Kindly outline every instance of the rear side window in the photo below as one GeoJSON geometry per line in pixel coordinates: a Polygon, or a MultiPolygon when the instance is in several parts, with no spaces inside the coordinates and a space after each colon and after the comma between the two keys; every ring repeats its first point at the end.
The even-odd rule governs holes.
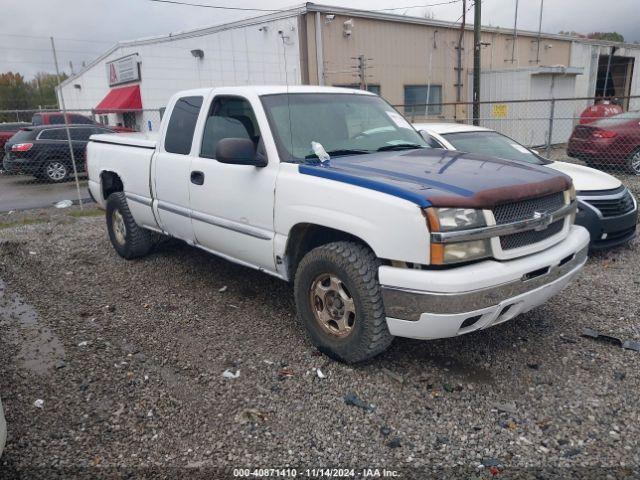
{"type": "Polygon", "coordinates": [[[203,97],[199,96],[181,97],[176,103],[172,111],[166,133],[164,146],[166,151],[170,153],[183,154],[190,154],[192,142],[198,115],[203,102],[203,97]]]}
{"type": "Polygon", "coordinates": [[[34,135],[32,134],[34,134],[33,130],[20,130],[14,134],[10,139],[12,143],[18,143],[33,139],[34,135]]]}
{"type": "Polygon", "coordinates": [[[67,140],[67,136],[65,130],[61,128],[51,129],[43,130],[40,134],[38,138],[41,140],[67,140]]]}
{"type": "Polygon", "coordinates": [[[60,114],[49,115],[49,124],[64,124],[64,120],[62,115],[60,114]]]}
{"type": "Polygon", "coordinates": [[[90,136],[94,133],[94,129],[90,128],[74,128],[70,129],[71,139],[77,141],[88,141],[90,136]]]}
{"type": "Polygon", "coordinates": [[[71,123],[78,124],[93,124],[94,122],[92,119],[82,115],[74,114],[75,115],[70,115],[70,119],[71,123]]]}

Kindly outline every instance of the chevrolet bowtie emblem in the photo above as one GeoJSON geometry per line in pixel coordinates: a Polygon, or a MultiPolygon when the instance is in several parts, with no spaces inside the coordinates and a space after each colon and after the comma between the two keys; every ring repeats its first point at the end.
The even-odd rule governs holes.
{"type": "Polygon", "coordinates": [[[541,231],[547,228],[552,222],[553,218],[551,214],[547,211],[535,211],[533,215],[533,219],[540,221],[534,229],[536,231],[541,231]]]}

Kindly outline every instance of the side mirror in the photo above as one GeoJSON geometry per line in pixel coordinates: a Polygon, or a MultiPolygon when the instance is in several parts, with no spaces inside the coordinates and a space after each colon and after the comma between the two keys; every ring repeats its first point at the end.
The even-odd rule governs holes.
{"type": "Polygon", "coordinates": [[[244,138],[224,138],[219,141],[216,150],[216,160],[221,163],[241,165],[252,165],[258,167],[262,167],[266,166],[266,162],[264,158],[258,158],[255,145],[251,140],[244,138]]]}
{"type": "Polygon", "coordinates": [[[422,139],[429,141],[430,139],[430,137],[426,130],[419,130],[420,135],[424,138],[422,139]]]}

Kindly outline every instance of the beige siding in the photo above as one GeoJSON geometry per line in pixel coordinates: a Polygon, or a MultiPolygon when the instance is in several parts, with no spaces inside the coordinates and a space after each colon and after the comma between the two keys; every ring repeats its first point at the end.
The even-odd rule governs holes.
{"type": "MultiPolygon", "coordinates": [[[[351,17],[336,15],[333,20],[327,20],[326,15],[322,13],[322,25],[325,77],[325,83],[329,85],[358,83],[354,67],[358,62],[353,58],[362,55],[369,58],[368,83],[381,85],[381,94],[394,105],[404,103],[404,85],[427,85],[429,76],[428,68],[430,51],[434,54],[431,63],[431,85],[442,85],[443,102],[454,102],[456,98],[456,47],[459,35],[458,29],[353,17],[352,35],[348,38],[343,35],[343,23],[351,17]],[[436,48],[434,49],[434,31],[436,48]]],[[[482,68],[498,70],[529,67],[540,65],[569,65],[572,42],[552,39],[542,39],[540,53],[540,64],[535,64],[537,39],[530,36],[518,36],[516,46],[516,61],[511,61],[513,39],[511,35],[483,31],[482,42],[491,43],[482,50],[482,68]]],[[[468,101],[468,73],[473,68],[473,33],[467,30],[464,37],[462,101],[468,101]]],[[[309,65],[309,82],[314,83],[318,82],[315,61],[315,12],[307,16],[307,37],[309,65]]]]}

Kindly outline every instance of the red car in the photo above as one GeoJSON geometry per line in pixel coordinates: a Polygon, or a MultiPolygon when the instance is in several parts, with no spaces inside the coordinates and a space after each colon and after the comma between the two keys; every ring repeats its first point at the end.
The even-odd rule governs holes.
{"type": "Polygon", "coordinates": [[[567,154],[571,157],[583,160],[590,166],[603,165],[613,166],[618,165],[624,166],[633,174],[640,175],[640,111],[622,113],[617,115],[601,119],[588,124],[577,125],[574,129],[568,143],[567,154]]]}
{"type": "Polygon", "coordinates": [[[7,141],[18,131],[23,128],[31,125],[25,122],[16,122],[12,123],[0,123],[0,152],[4,150],[4,146],[7,141]]]}
{"type": "MultiPolygon", "coordinates": [[[[64,124],[64,118],[62,112],[42,112],[40,113],[35,113],[32,118],[32,125],[35,126],[64,124]]],[[[75,113],[66,113],[67,123],[77,125],[81,124],[100,125],[91,118],[87,116],[75,113]]],[[[135,131],[127,127],[115,126],[113,127],[107,126],[105,127],[110,128],[118,132],[133,132],[135,131]]]]}

